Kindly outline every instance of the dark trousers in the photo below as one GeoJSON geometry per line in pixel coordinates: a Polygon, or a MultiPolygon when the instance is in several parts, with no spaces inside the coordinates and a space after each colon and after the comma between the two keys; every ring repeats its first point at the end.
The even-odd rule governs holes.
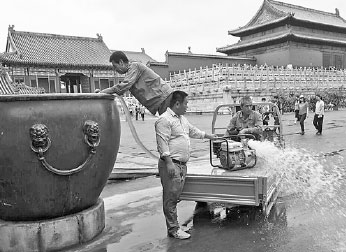
{"type": "Polygon", "coordinates": [[[298,121],[299,119],[299,110],[295,110],[295,117],[298,121]]]}
{"type": "Polygon", "coordinates": [[[323,116],[319,118],[317,114],[314,115],[313,124],[318,132],[321,133],[322,133],[322,128],[324,116],[322,115],[323,116]]]}
{"type": "Polygon", "coordinates": [[[163,188],[163,210],[165,217],[166,221],[167,231],[171,234],[179,229],[179,225],[177,215],[177,203],[179,202],[179,198],[184,186],[187,169],[186,165],[174,164],[176,169],[175,170],[175,174],[173,178],[170,177],[167,171],[166,162],[159,158],[158,168],[162,186],[163,188]]]}
{"type": "Polygon", "coordinates": [[[306,114],[299,115],[299,118],[301,130],[303,133],[305,131],[304,124],[304,122],[306,118],[307,114],[305,113],[306,114]]]}

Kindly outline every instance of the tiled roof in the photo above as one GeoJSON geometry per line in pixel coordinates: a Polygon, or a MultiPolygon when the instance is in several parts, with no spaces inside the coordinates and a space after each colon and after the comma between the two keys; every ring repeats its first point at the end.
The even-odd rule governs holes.
{"type": "Polygon", "coordinates": [[[0,67],[0,95],[13,94],[14,94],[14,89],[10,83],[9,77],[7,73],[0,67]]]}
{"type": "Polygon", "coordinates": [[[27,86],[23,83],[18,84],[12,82],[5,70],[0,67],[0,95],[4,95],[23,94],[40,94],[45,93],[45,92],[44,88],[36,88],[27,86]]]}
{"type": "Polygon", "coordinates": [[[272,0],[264,0],[263,4],[249,23],[244,26],[234,30],[227,32],[230,34],[236,36],[242,33],[256,29],[262,27],[285,20],[287,18],[291,18],[297,20],[302,21],[341,28],[346,28],[346,21],[336,13],[331,13],[308,8],[303,7],[301,6],[284,3],[272,0]]]}
{"type": "Polygon", "coordinates": [[[161,62],[153,61],[155,62],[149,61],[146,65],[150,67],[151,66],[163,66],[168,67],[169,65],[169,64],[165,62],[161,62]]]}
{"type": "Polygon", "coordinates": [[[273,7],[282,12],[287,13],[294,13],[294,18],[296,19],[308,21],[316,23],[324,24],[333,26],[337,26],[346,28],[346,21],[338,15],[335,13],[331,13],[313,9],[285,3],[280,2],[271,0],[267,0],[273,7]]]}
{"type": "MultiPolygon", "coordinates": [[[[148,55],[146,54],[144,50],[140,51],[142,52],[127,51],[123,51],[131,63],[132,62],[140,62],[144,64],[147,64],[149,62],[156,62],[156,60],[155,60],[148,55]]],[[[118,50],[111,50],[111,54],[112,53],[118,50]]]]}
{"type": "Polygon", "coordinates": [[[103,41],[101,35],[97,38],[93,38],[69,36],[51,34],[16,31],[10,26],[8,33],[6,52],[2,55],[0,55],[0,61],[6,64],[17,64],[33,66],[43,66],[68,67],[91,68],[111,69],[111,65],[109,62],[110,51],[103,41]]]}
{"type": "Polygon", "coordinates": [[[186,53],[171,52],[167,52],[165,53],[169,56],[178,56],[189,57],[206,58],[223,59],[232,59],[249,60],[254,60],[253,57],[242,57],[232,56],[218,55],[204,54],[186,53]]]}
{"type": "Polygon", "coordinates": [[[331,37],[327,35],[312,33],[301,31],[296,31],[292,32],[291,30],[284,31],[260,38],[254,38],[250,40],[245,40],[235,44],[223,47],[217,49],[218,52],[227,53],[233,52],[241,50],[245,50],[249,48],[262,46],[267,43],[274,43],[274,41],[283,40],[285,41],[290,40],[296,41],[307,40],[319,44],[323,43],[324,44],[329,44],[346,46],[346,37],[331,37]]]}

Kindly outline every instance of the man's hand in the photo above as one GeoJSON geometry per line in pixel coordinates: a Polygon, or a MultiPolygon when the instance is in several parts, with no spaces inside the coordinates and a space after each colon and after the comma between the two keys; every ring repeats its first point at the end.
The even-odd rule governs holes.
{"type": "Polygon", "coordinates": [[[322,115],[318,115],[318,118],[322,118],[322,115]]]}
{"type": "Polygon", "coordinates": [[[164,161],[166,164],[167,172],[170,178],[174,178],[175,176],[176,168],[173,162],[172,163],[172,159],[168,156],[164,156],[166,157],[163,157],[164,161]]]}
{"type": "Polygon", "coordinates": [[[245,128],[241,130],[240,129],[239,134],[248,134],[252,133],[251,129],[247,128],[245,128]]]}
{"type": "Polygon", "coordinates": [[[168,162],[167,164],[166,162],[167,170],[168,174],[170,178],[174,178],[175,174],[176,167],[175,166],[173,162],[168,162]]]}
{"type": "Polygon", "coordinates": [[[205,137],[206,138],[207,138],[211,140],[214,140],[218,138],[219,137],[215,134],[207,134],[206,132],[205,137]]]}

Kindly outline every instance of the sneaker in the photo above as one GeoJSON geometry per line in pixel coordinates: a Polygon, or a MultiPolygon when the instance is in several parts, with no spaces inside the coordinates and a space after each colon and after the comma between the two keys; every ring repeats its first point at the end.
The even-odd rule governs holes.
{"type": "Polygon", "coordinates": [[[180,229],[185,232],[188,233],[191,231],[191,227],[185,226],[180,226],[180,229]]]}
{"type": "Polygon", "coordinates": [[[299,134],[303,135],[305,134],[305,133],[304,131],[299,134]]]}
{"type": "Polygon", "coordinates": [[[321,135],[321,132],[316,132],[316,135],[321,135]]]}
{"type": "Polygon", "coordinates": [[[191,237],[191,235],[185,232],[181,229],[179,228],[176,232],[170,233],[169,232],[169,236],[177,239],[187,239],[191,237]]]}

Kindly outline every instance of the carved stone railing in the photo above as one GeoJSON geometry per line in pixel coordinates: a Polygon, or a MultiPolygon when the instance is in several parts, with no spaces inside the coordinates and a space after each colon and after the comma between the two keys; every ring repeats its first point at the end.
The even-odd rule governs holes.
{"type": "Polygon", "coordinates": [[[313,68],[271,67],[265,66],[215,65],[212,67],[208,67],[171,74],[169,81],[173,89],[185,91],[189,94],[190,100],[189,106],[192,111],[199,108],[206,108],[201,104],[206,104],[213,110],[217,104],[224,102],[235,102],[241,97],[245,95],[253,96],[256,101],[263,97],[270,97],[278,93],[283,93],[313,95],[318,91],[346,89],[346,70],[333,70],[322,68],[313,68]]]}

